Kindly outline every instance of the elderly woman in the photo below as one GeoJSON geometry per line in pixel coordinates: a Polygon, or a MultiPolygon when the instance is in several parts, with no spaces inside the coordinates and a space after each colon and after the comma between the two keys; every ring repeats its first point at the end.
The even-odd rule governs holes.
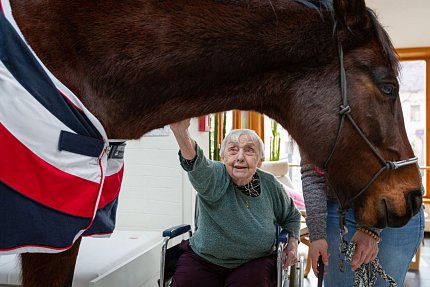
{"type": "Polygon", "coordinates": [[[297,262],[297,252],[300,224],[300,213],[274,176],[259,169],[264,157],[264,147],[262,141],[254,131],[245,129],[234,130],[228,134],[221,144],[220,154],[221,162],[208,160],[188,132],[190,119],[170,125],[180,148],[179,156],[181,165],[188,174],[190,180],[199,195],[199,209],[198,228],[190,240],[181,242],[181,248],[184,252],[179,259],[173,281],[174,286],[203,286],[208,287],[217,286],[272,286],[276,280],[276,257],[273,253],[273,246],[275,239],[275,223],[290,232],[290,239],[283,255],[284,268],[297,262]]]}

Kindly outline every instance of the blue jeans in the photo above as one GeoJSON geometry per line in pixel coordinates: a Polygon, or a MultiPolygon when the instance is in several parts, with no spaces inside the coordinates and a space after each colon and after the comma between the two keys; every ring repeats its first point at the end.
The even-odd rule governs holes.
{"type": "MultiPolygon", "coordinates": [[[[420,212],[413,217],[408,224],[400,228],[385,228],[380,235],[382,240],[379,244],[379,250],[378,257],[381,264],[386,273],[395,279],[399,287],[403,286],[404,280],[411,261],[417,250],[423,237],[424,231],[424,210],[421,208],[420,212]]],[[[345,262],[345,272],[342,273],[339,269],[339,263],[340,259],[339,254],[339,227],[337,210],[339,205],[335,202],[330,200],[327,203],[328,210],[327,227],[327,240],[329,247],[329,266],[326,266],[327,275],[324,278],[324,287],[353,286],[354,276],[349,264],[345,262]]],[[[349,243],[356,230],[356,222],[351,208],[346,215],[346,224],[349,232],[344,238],[349,243]]],[[[388,286],[385,280],[378,276],[376,283],[376,287],[388,286]]]]}

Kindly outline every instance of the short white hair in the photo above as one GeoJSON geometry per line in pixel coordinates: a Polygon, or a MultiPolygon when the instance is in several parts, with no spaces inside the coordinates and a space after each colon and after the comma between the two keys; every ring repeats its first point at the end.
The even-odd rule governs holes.
{"type": "Polygon", "coordinates": [[[220,151],[219,153],[221,157],[223,157],[225,152],[225,148],[228,142],[230,141],[237,142],[239,141],[239,137],[243,135],[248,135],[257,146],[259,150],[261,159],[264,159],[265,155],[264,150],[264,144],[262,140],[254,130],[248,129],[235,129],[231,131],[230,131],[223,140],[220,147],[220,151]]]}

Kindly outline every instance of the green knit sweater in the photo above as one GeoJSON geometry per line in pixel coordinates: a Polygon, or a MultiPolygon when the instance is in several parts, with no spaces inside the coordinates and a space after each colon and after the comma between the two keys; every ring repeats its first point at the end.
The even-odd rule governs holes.
{"type": "Polygon", "coordinates": [[[223,163],[209,160],[203,155],[203,151],[197,146],[197,159],[191,167],[186,162],[181,156],[181,165],[188,173],[189,179],[199,195],[198,207],[199,211],[197,230],[190,239],[190,245],[194,252],[205,259],[215,264],[229,268],[235,268],[251,260],[272,254],[275,239],[276,223],[290,232],[290,236],[299,238],[300,222],[300,213],[281,185],[273,175],[258,169],[257,172],[260,178],[261,194],[257,197],[249,197],[235,188],[223,163]],[[249,208],[244,205],[248,200],[249,208]]]}

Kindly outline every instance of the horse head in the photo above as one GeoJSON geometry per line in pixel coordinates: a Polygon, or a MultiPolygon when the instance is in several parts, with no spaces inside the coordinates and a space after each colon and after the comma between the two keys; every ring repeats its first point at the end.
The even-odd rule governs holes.
{"type": "MultiPolygon", "coordinates": [[[[303,136],[298,136],[299,145],[308,152],[318,165],[326,169],[328,182],[343,208],[352,207],[358,222],[367,226],[386,227],[398,227],[407,223],[410,218],[418,212],[422,204],[422,184],[415,157],[406,134],[399,95],[398,69],[398,61],[388,36],[377,20],[373,12],[366,8],[364,1],[334,0],[334,10],[335,31],[338,47],[337,63],[326,64],[321,73],[327,75],[319,78],[311,76],[302,85],[309,84],[317,88],[311,102],[306,104],[299,100],[304,115],[300,118],[311,123],[310,139],[303,139],[303,136]],[[334,75],[330,72],[336,68],[339,72],[334,75]]],[[[305,91],[302,86],[296,89],[305,91]]],[[[298,129],[304,128],[300,123],[298,129]]]]}

